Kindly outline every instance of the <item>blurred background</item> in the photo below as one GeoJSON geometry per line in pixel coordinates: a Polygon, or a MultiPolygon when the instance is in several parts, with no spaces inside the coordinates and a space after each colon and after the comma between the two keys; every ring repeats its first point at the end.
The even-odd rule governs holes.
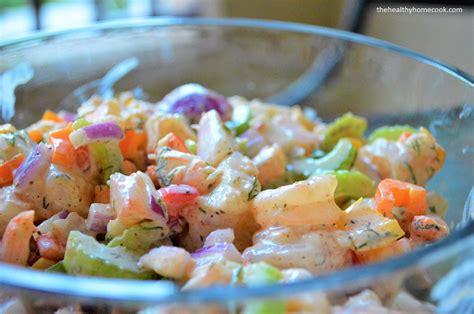
{"type": "Polygon", "coordinates": [[[358,32],[399,44],[456,66],[469,73],[474,73],[474,1],[388,1],[344,0],[0,0],[0,38],[4,39],[23,35],[40,30],[54,30],[78,27],[106,20],[158,16],[195,16],[218,17],[239,17],[282,20],[338,28],[358,32]],[[455,8],[459,12],[453,13],[383,13],[381,8],[400,8],[455,8]]]}

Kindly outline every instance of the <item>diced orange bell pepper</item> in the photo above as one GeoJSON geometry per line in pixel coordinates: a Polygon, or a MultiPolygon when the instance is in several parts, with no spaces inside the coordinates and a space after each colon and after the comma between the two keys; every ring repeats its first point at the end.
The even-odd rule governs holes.
{"type": "Polygon", "coordinates": [[[37,143],[41,142],[43,138],[43,133],[41,131],[37,130],[31,130],[27,132],[32,141],[36,142],[37,143]]]}
{"type": "Polygon", "coordinates": [[[132,159],[136,156],[138,151],[146,149],[147,141],[147,133],[143,130],[134,130],[130,129],[125,131],[125,136],[119,144],[120,149],[125,159],[132,159]]]}
{"type": "Polygon", "coordinates": [[[57,122],[59,123],[66,122],[66,120],[65,120],[52,111],[48,110],[46,110],[43,115],[42,118],[42,120],[57,122]]]}
{"type": "Polygon", "coordinates": [[[384,179],[379,184],[374,198],[377,209],[385,216],[390,218],[394,218],[392,211],[393,207],[402,207],[406,208],[410,216],[423,215],[427,212],[426,190],[422,187],[414,184],[392,179],[384,179]]]}
{"type": "Polygon", "coordinates": [[[75,149],[69,140],[69,136],[73,130],[70,126],[65,128],[54,131],[49,134],[48,143],[53,146],[53,151],[52,160],[53,164],[61,165],[68,167],[75,165],[75,149]]]}
{"type": "Polygon", "coordinates": [[[0,165],[0,187],[11,185],[13,181],[13,173],[20,165],[23,161],[25,156],[21,153],[20,153],[7,161],[6,161],[0,165]]]}
{"type": "Polygon", "coordinates": [[[186,153],[190,153],[189,149],[188,149],[183,141],[177,136],[173,133],[169,133],[159,141],[158,146],[161,147],[168,147],[174,150],[175,150],[186,153]]]}

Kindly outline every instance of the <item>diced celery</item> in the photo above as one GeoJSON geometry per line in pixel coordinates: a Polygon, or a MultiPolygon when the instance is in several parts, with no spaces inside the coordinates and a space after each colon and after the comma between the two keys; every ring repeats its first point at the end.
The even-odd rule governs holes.
{"type": "Polygon", "coordinates": [[[66,269],[64,267],[64,263],[65,262],[61,261],[46,269],[47,272],[62,273],[66,273],[66,269]]]}
{"type": "Polygon", "coordinates": [[[138,256],[121,247],[117,247],[111,248],[97,242],[94,238],[73,230],[69,235],[64,260],[64,267],[67,273],[76,275],[136,279],[149,279],[157,277],[152,271],[145,271],[139,268],[137,264],[138,260],[138,256]]]}
{"type": "Polygon", "coordinates": [[[242,271],[242,281],[245,285],[250,286],[256,286],[274,283],[280,281],[283,277],[282,273],[276,268],[264,262],[258,262],[245,266],[242,271]]]}
{"type": "Polygon", "coordinates": [[[330,152],[323,157],[316,159],[312,158],[308,158],[297,160],[293,163],[294,171],[308,176],[316,171],[325,170],[350,169],[354,162],[357,154],[357,150],[354,147],[350,140],[346,139],[341,139],[331,152],[330,152]]]}
{"type": "Polygon", "coordinates": [[[168,226],[160,226],[151,222],[146,222],[131,227],[125,230],[122,235],[114,238],[108,243],[107,247],[123,247],[140,255],[147,253],[151,249],[159,246],[166,242],[169,231],[168,226]]]}
{"type": "Polygon", "coordinates": [[[405,132],[409,132],[412,133],[416,132],[416,129],[408,125],[395,125],[391,126],[385,126],[375,129],[370,135],[368,139],[369,143],[373,142],[377,139],[381,138],[393,141],[397,141],[401,135],[405,132]]]}
{"type": "Polygon", "coordinates": [[[190,152],[195,155],[196,153],[197,155],[197,146],[196,141],[190,139],[186,139],[185,141],[185,145],[190,152]]]}
{"type": "Polygon", "coordinates": [[[367,119],[354,115],[351,113],[347,113],[342,116],[330,124],[329,124],[327,129],[324,133],[322,142],[320,144],[320,148],[326,151],[330,151],[338,142],[342,138],[363,138],[364,133],[367,127],[367,119]]]}
{"type": "Polygon", "coordinates": [[[252,117],[251,109],[247,106],[242,105],[242,106],[235,107],[233,112],[232,119],[226,122],[225,123],[226,128],[235,132],[236,135],[239,135],[245,132],[250,127],[249,123],[252,117]]]}
{"type": "Polygon", "coordinates": [[[94,160],[97,164],[98,169],[100,178],[102,183],[106,183],[109,178],[111,174],[118,172],[122,172],[123,162],[123,157],[117,142],[107,142],[105,143],[99,143],[89,144],[88,146],[94,160]]]}
{"type": "MultiPolygon", "coordinates": [[[[264,262],[259,262],[257,263],[251,264],[244,267],[241,275],[243,283],[248,286],[258,286],[268,284],[276,283],[283,279],[282,273],[276,268],[264,262]]],[[[287,304],[285,301],[279,300],[254,300],[246,303],[243,308],[242,313],[274,314],[285,313],[287,304]]]]}
{"type": "Polygon", "coordinates": [[[337,187],[335,193],[335,199],[338,204],[341,204],[345,202],[349,199],[358,199],[362,197],[373,197],[376,189],[376,185],[374,181],[370,178],[364,174],[358,171],[354,170],[337,170],[335,171],[329,171],[324,173],[332,174],[336,176],[338,182],[337,187]]]}
{"type": "Polygon", "coordinates": [[[78,119],[72,124],[72,128],[75,130],[77,130],[87,126],[91,125],[91,123],[84,119],[78,119]]]}

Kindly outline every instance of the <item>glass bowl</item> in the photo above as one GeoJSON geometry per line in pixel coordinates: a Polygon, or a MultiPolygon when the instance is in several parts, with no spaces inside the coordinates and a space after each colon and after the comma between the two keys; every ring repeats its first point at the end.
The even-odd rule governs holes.
{"type": "Polygon", "coordinates": [[[254,288],[222,287],[183,292],[167,281],[134,281],[66,276],[0,264],[0,301],[18,297],[31,312],[48,312],[64,306],[80,304],[86,312],[134,311],[162,304],[178,306],[177,311],[235,311],[238,305],[257,298],[288,299],[298,295],[325,292],[334,303],[367,288],[384,291],[393,286],[403,289],[420,300],[436,303],[439,309],[462,311],[472,306],[473,282],[472,267],[462,267],[473,262],[474,230],[472,196],[474,155],[473,126],[473,77],[460,70],[401,47],[366,36],[321,27],[281,22],[238,19],[183,19],[164,18],[104,23],[81,29],[37,34],[23,38],[0,42],[0,74],[23,62],[30,64],[35,72],[34,79],[16,89],[16,113],[12,122],[20,128],[38,119],[44,110],[74,106],[78,87],[101,78],[113,66],[128,58],[137,58],[140,64],[115,85],[116,91],[140,88],[150,101],[156,101],[176,86],[190,82],[196,82],[227,95],[241,95],[248,98],[258,98],[285,106],[297,104],[314,108],[323,119],[333,118],[348,111],[366,116],[372,128],[388,123],[405,123],[424,126],[433,132],[447,152],[446,164],[430,183],[429,188],[437,191],[447,199],[450,205],[446,218],[452,229],[451,234],[440,242],[417,249],[403,256],[367,266],[360,266],[296,283],[254,288]]]}

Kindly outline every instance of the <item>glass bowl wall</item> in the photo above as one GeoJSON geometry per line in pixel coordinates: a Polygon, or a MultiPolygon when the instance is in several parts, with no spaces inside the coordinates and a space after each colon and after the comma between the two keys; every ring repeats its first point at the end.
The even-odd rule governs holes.
{"type": "MultiPolygon", "coordinates": [[[[450,206],[447,219],[454,231],[448,238],[434,245],[384,263],[351,269],[297,284],[254,289],[229,288],[178,294],[173,286],[163,283],[119,282],[92,278],[75,278],[0,265],[0,297],[19,296],[36,307],[56,303],[70,304],[77,302],[107,308],[108,304],[133,309],[163,302],[216,302],[227,306],[232,301],[266,296],[276,298],[306,292],[324,291],[338,295],[354,293],[363,287],[383,284],[396,278],[402,283],[422,273],[431,285],[447,273],[473,242],[473,224],[467,216],[463,220],[463,210],[473,183],[473,77],[459,70],[400,47],[360,35],[312,26],[270,21],[207,19],[154,19],[148,20],[107,23],[83,29],[34,35],[26,38],[0,42],[0,74],[22,62],[28,62],[35,70],[34,78],[16,91],[16,114],[12,123],[20,127],[25,126],[39,118],[44,110],[59,108],[59,104],[78,87],[100,78],[113,66],[127,58],[136,57],[140,65],[115,85],[116,92],[141,87],[150,101],[156,101],[176,86],[194,81],[226,95],[241,95],[248,98],[258,98],[283,105],[298,104],[315,108],[322,119],[330,119],[349,111],[366,116],[372,128],[387,123],[408,123],[427,127],[447,150],[446,164],[429,186],[448,199],[450,206]]],[[[427,289],[413,293],[427,300],[431,298],[427,289]]]]}

